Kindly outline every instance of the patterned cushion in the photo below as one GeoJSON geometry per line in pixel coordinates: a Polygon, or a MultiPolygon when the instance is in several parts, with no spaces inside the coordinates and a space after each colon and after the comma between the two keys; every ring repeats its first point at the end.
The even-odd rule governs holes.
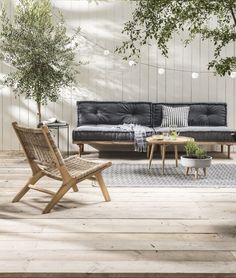
{"type": "Polygon", "coordinates": [[[162,115],[163,115],[161,127],[168,127],[172,125],[176,125],[178,127],[184,127],[188,126],[188,116],[190,108],[189,106],[177,107],[172,107],[163,105],[162,108],[162,115]]]}

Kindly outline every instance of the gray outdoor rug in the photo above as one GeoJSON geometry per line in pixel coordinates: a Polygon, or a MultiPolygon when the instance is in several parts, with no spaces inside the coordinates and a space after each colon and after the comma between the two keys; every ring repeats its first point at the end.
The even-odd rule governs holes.
{"type": "Polygon", "coordinates": [[[208,168],[208,172],[206,177],[203,176],[202,170],[200,170],[200,175],[198,180],[195,179],[193,173],[186,177],[184,174],[184,168],[180,165],[176,168],[174,164],[167,164],[165,167],[165,173],[163,176],[161,173],[161,168],[160,164],[153,164],[150,170],[147,168],[147,164],[129,164],[123,163],[121,164],[114,164],[109,168],[103,172],[105,181],[108,187],[119,186],[140,187],[144,186],[149,187],[214,187],[229,187],[236,188],[236,164],[215,164],[208,168]]]}

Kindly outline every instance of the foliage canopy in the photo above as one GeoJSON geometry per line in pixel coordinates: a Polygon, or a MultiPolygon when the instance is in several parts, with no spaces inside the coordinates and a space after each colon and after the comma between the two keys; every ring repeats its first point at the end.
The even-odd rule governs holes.
{"type": "Polygon", "coordinates": [[[74,41],[79,32],[79,28],[71,38],[66,33],[66,28],[62,14],[59,11],[56,17],[53,14],[50,0],[20,0],[16,7],[13,20],[11,22],[3,5],[0,18],[0,58],[14,69],[4,79],[3,84],[12,87],[14,92],[18,95],[24,94],[26,98],[35,100],[37,104],[38,110],[39,121],[41,121],[41,105],[45,105],[49,101],[55,102],[58,98],[61,89],[71,85],[75,82],[80,62],[75,61],[76,50],[78,46],[74,41]]]}
{"type": "Polygon", "coordinates": [[[214,42],[214,59],[208,64],[208,69],[213,68],[219,76],[223,76],[227,73],[230,74],[232,70],[236,68],[236,59],[235,55],[230,57],[222,57],[222,51],[226,45],[236,41],[236,18],[235,14],[236,8],[236,0],[187,0],[137,0],[135,9],[132,15],[132,19],[125,23],[123,32],[129,36],[129,40],[123,42],[122,46],[116,49],[117,52],[125,55],[125,60],[133,56],[140,57],[140,48],[154,40],[164,56],[168,58],[168,43],[175,33],[179,34],[184,30],[188,32],[188,37],[184,42],[185,46],[191,42],[199,33],[202,40],[208,39],[214,42]]]}

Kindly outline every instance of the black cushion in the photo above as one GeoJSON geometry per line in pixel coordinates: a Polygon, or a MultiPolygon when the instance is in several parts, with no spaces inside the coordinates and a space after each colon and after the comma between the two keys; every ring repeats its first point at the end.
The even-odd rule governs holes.
{"type": "Polygon", "coordinates": [[[107,125],[117,125],[125,123],[129,124],[134,123],[132,124],[137,124],[145,126],[152,126],[152,122],[151,103],[147,102],[107,102],[85,101],[77,102],[78,122],[78,126],[85,125],[96,125],[100,124],[107,125]]]}
{"type": "Polygon", "coordinates": [[[153,126],[156,127],[161,126],[162,120],[162,105],[171,106],[171,107],[182,106],[190,106],[189,116],[188,123],[189,126],[227,126],[227,107],[226,103],[153,103],[153,108],[152,106],[153,114],[153,126]]]}
{"type": "MultiPolygon", "coordinates": [[[[73,131],[72,136],[74,142],[77,141],[133,141],[134,139],[134,132],[132,131],[123,130],[123,129],[116,125],[86,125],[75,128],[73,131]]],[[[152,135],[153,133],[153,128],[143,126],[144,129],[145,127],[147,137],[152,135]]]]}

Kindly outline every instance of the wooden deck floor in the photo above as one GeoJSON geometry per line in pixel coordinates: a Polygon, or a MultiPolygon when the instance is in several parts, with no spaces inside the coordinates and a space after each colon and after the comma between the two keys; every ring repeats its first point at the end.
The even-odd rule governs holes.
{"type": "MultiPolygon", "coordinates": [[[[74,273],[91,273],[89,277],[128,277],[127,273],[146,273],[142,276],[135,274],[129,277],[194,277],[193,273],[202,274],[196,277],[236,277],[236,189],[202,188],[191,189],[157,188],[109,188],[112,199],[110,203],[104,203],[98,187],[92,187],[90,182],[84,182],[80,188],[80,192],[67,194],[61,204],[50,214],[42,215],[41,212],[49,197],[37,192],[32,191],[19,203],[11,203],[12,198],[24,182],[30,173],[27,163],[21,155],[14,156],[3,153],[0,156],[0,277],[81,277],[74,273]],[[41,272],[39,276],[35,274],[32,276],[18,273],[33,273],[41,272]],[[147,275],[149,273],[163,273],[155,276],[147,275]],[[214,273],[225,273],[218,276],[213,276],[214,273]],[[107,276],[97,274],[107,272],[107,276]],[[180,273],[192,273],[186,276],[180,273]],[[55,273],[51,275],[42,273],[55,273]],[[201,273],[209,273],[208,276],[201,273]]],[[[58,183],[45,178],[41,183],[52,189],[57,187],[58,183]]]]}

